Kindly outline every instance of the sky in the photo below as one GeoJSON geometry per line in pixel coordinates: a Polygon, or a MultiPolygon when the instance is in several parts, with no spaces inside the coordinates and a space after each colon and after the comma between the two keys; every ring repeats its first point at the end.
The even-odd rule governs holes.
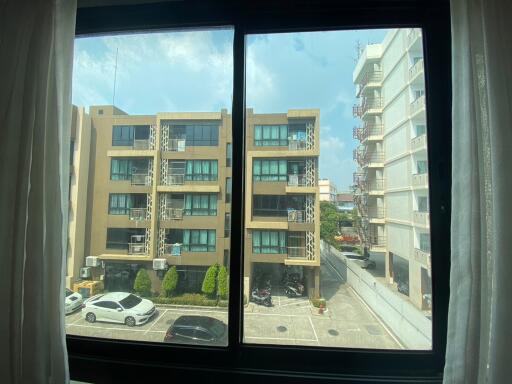
{"type": "MultiPolygon", "coordinates": [[[[224,29],[211,30],[109,36],[80,38],[75,41],[73,80],[73,103],[87,108],[91,105],[113,104],[131,115],[152,115],[158,112],[219,111],[223,108],[231,110],[233,63],[232,55],[233,31],[224,29]]],[[[352,138],[352,128],[361,124],[352,115],[352,106],[357,103],[352,76],[356,62],[358,41],[362,46],[383,41],[388,30],[365,30],[361,31],[309,32],[248,36],[246,43],[246,106],[256,113],[284,113],[289,109],[320,108],[320,177],[331,179],[340,191],[349,190],[356,167],[351,155],[358,142],[352,138]]]]}

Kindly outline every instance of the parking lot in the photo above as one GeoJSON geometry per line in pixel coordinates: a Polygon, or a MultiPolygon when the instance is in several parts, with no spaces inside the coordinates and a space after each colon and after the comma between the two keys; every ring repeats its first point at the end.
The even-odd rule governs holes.
{"type": "MultiPolygon", "coordinates": [[[[324,263],[321,270],[322,292],[327,301],[327,311],[320,315],[317,308],[312,307],[307,298],[286,298],[277,287],[273,291],[273,302],[274,306],[270,308],[249,303],[244,310],[244,342],[249,343],[282,344],[295,345],[340,347],[394,349],[402,347],[399,342],[386,328],[371,311],[344,282],[329,263],[324,263]]],[[[80,311],[66,316],[66,330],[70,334],[118,339],[125,339],[151,341],[162,341],[167,330],[180,315],[206,315],[227,322],[227,310],[223,308],[177,307],[165,307],[157,306],[158,311],[148,323],[131,328],[123,324],[103,323],[89,323],[82,319],[80,311]]]]}

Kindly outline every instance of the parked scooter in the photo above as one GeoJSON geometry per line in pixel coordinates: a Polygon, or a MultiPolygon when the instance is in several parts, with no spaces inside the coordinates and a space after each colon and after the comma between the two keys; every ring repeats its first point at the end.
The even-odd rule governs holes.
{"type": "Polygon", "coordinates": [[[304,294],[304,286],[302,283],[298,282],[289,282],[284,285],[284,289],[286,296],[290,298],[297,297],[302,297],[304,294]]]}
{"type": "Polygon", "coordinates": [[[260,294],[260,292],[257,287],[252,290],[251,297],[251,301],[257,304],[262,305],[269,307],[273,306],[272,305],[272,298],[270,293],[264,294],[260,294]]]}

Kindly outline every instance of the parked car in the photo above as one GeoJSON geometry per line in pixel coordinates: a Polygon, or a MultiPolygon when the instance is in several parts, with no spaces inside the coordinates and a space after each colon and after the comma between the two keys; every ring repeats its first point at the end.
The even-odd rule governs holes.
{"type": "Polygon", "coordinates": [[[67,314],[71,313],[79,308],[81,308],[83,304],[83,298],[81,294],[74,292],[66,287],[65,294],[65,313],[67,314]]]}
{"type": "Polygon", "coordinates": [[[225,323],[217,319],[206,316],[180,316],[167,331],[163,342],[174,343],[209,345],[227,345],[227,340],[228,336],[227,327],[225,323]]]}
{"type": "Polygon", "coordinates": [[[145,323],[155,314],[156,310],[155,306],[152,301],[145,299],[133,294],[124,292],[110,292],[112,293],[100,294],[92,297],[84,302],[84,306],[82,309],[82,317],[87,321],[92,323],[96,321],[103,321],[108,322],[123,323],[129,326],[141,325],[145,323]]]}

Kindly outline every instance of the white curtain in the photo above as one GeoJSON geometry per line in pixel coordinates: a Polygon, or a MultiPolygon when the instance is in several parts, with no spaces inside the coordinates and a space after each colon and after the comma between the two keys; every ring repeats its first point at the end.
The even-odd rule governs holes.
{"type": "Polygon", "coordinates": [[[0,382],[5,383],[63,383],[68,381],[67,355],[65,343],[64,308],[64,273],[67,238],[69,163],[71,108],[71,80],[76,0],[0,0],[0,239],[0,355],[0,382]]]}
{"type": "Polygon", "coordinates": [[[512,91],[512,2],[508,0],[451,0],[452,25],[453,107],[452,258],[446,363],[444,383],[512,383],[512,354],[509,349],[512,345],[512,231],[512,91]]]}

